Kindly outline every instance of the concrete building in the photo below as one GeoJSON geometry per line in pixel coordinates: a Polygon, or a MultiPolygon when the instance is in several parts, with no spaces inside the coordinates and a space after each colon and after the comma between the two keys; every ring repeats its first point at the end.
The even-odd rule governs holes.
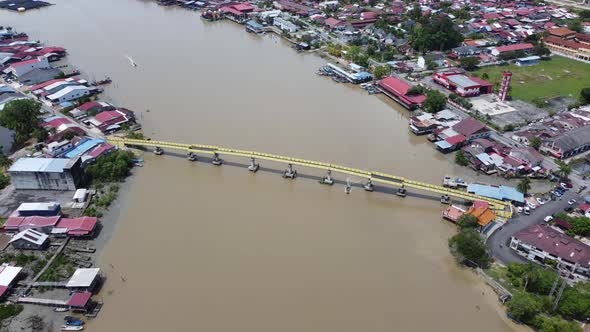
{"type": "Polygon", "coordinates": [[[457,71],[451,71],[449,72],[442,72],[434,73],[432,77],[435,83],[441,85],[462,97],[466,97],[477,96],[481,94],[492,93],[492,84],[477,77],[471,77],[457,71]]]}
{"type": "Polygon", "coordinates": [[[82,176],[81,166],[81,162],[79,158],[70,159],[58,158],[48,159],[50,158],[20,158],[9,168],[8,172],[16,189],[51,190],[75,190],[82,176]]]}
{"type": "Polygon", "coordinates": [[[557,263],[557,269],[574,281],[581,280],[588,280],[590,276],[590,246],[568,236],[546,225],[532,225],[516,233],[511,237],[510,248],[527,259],[544,265],[557,263]]]}
{"type": "Polygon", "coordinates": [[[294,33],[298,31],[299,27],[285,18],[278,16],[280,17],[275,17],[273,20],[273,25],[285,32],[292,33],[294,33]]]}

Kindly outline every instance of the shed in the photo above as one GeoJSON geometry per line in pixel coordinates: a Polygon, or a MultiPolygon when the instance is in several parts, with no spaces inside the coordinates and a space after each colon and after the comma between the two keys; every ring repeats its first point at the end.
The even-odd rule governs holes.
{"type": "Polygon", "coordinates": [[[42,233],[32,229],[27,229],[17,234],[10,240],[10,244],[16,249],[33,250],[39,250],[46,249],[49,243],[48,235],[42,233]]]}
{"type": "Polygon", "coordinates": [[[88,193],[88,190],[86,189],[80,188],[82,189],[77,189],[73,197],[73,201],[78,203],[82,203],[86,201],[88,193]]]}
{"type": "Polygon", "coordinates": [[[92,294],[91,292],[74,292],[71,297],[67,304],[70,308],[71,309],[86,309],[89,305],[92,294]]]}
{"type": "Polygon", "coordinates": [[[86,291],[91,291],[95,287],[100,277],[99,273],[101,268],[78,268],[71,277],[66,284],[67,288],[79,289],[83,289],[86,291]]]}

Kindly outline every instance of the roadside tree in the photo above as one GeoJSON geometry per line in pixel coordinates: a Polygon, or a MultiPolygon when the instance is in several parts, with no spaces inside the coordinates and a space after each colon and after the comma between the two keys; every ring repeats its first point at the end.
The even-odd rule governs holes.
{"type": "Polygon", "coordinates": [[[529,146],[535,149],[535,150],[539,150],[540,146],[541,146],[542,142],[539,137],[533,137],[529,142],[529,146]]]}
{"type": "Polygon", "coordinates": [[[18,100],[14,100],[6,104],[2,112],[0,112],[0,125],[15,131],[14,139],[16,144],[20,145],[30,139],[32,134],[36,129],[40,129],[38,123],[40,114],[41,103],[29,99],[22,99],[18,100]]]}
{"type": "Polygon", "coordinates": [[[464,69],[468,71],[472,71],[476,69],[477,69],[478,64],[480,63],[479,58],[475,57],[464,57],[459,59],[460,66],[464,69]]]}
{"type": "Polygon", "coordinates": [[[531,188],[530,184],[530,180],[528,177],[524,177],[517,185],[517,190],[526,195],[530,189],[531,188]]]}
{"type": "Polygon", "coordinates": [[[427,93],[427,97],[422,106],[425,111],[429,113],[435,113],[441,111],[446,107],[447,99],[445,95],[435,90],[431,90],[427,93]]]}
{"type": "Polygon", "coordinates": [[[449,246],[452,253],[461,264],[474,264],[480,267],[485,267],[489,265],[490,261],[490,257],[489,255],[483,239],[477,231],[473,229],[465,229],[460,232],[449,239],[449,246]]]}

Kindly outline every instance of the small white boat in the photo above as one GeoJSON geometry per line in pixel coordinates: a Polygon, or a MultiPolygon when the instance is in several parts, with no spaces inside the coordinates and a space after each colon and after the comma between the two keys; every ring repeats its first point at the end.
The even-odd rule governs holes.
{"type": "Polygon", "coordinates": [[[137,67],[138,66],[136,62],[133,60],[131,56],[127,55],[125,55],[126,57],[130,62],[133,67],[137,67]]]}
{"type": "Polygon", "coordinates": [[[69,309],[64,307],[58,307],[54,308],[54,311],[57,312],[65,312],[69,311],[69,309]]]}
{"type": "Polygon", "coordinates": [[[84,330],[84,326],[78,326],[62,325],[60,329],[63,331],[80,331],[84,330]]]}

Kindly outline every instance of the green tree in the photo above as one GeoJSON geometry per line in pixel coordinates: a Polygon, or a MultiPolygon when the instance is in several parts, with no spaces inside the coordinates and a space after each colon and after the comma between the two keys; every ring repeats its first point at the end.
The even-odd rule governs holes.
{"type": "Polygon", "coordinates": [[[2,112],[0,112],[0,125],[15,131],[15,142],[17,145],[21,145],[30,138],[34,130],[39,128],[38,123],[38,119],[41,114],[40,111],[41,105],[40,103],[30,99],[23,99],[19,100],[14,100],[6,104],[2,112]]]}
{"type": "Polygon", "coordinates": [[[583,88],[580,92],[580,102],[584,104],[590,104],[590,87],[585,87],[587,88],[583,88]]]}
{"type": "Polygon", "coordinates": [[[507,305],[508,309],[508,313],[514,318],[523,322],[529,322],[541,311],[542,307],[541,303],[532,295],[522,291],[514,293],[512,298],[507,305]]]}
{"type": "Polygon", "coordinates": [[[106,155],[100,157],[92,164],[86,168],[86,173],[89,177],[91,181],[95,183],[120,181],[130,174],[129,172],[133,165],[132,161],[134,157],[133,153],[129,151],[116,150],[106,155]]]}
{"type": "Polygon", "coordinates": [[[480,267],[486,267],[490,262],[490,258],[484,240],[476,230],[468,228],[460,231],[460,232],[449,239],[449,246],[452,253],[460,263],[468,263],[475,264],[480,267]]]}
{"type": "Polygon", "coordinates": [[[433,51],[431,50],[443,51],[460,45],[464,38],[462,34],[458,31],[453,23],[447,16],[427,19],[426,20],[425,24],[417,25],[414,29],[410,37],[411,46],[416,50],[420,52],[433,51]]]}
{"type": "Polygon", "coordinates": [[[529,146],[535,149],[535,150],[539,150],[540,146],[541,146],[542,142],[539,137],[533,137],[529,142],[529,146]]]}
{"type": "Polygon", "coordinates": [[[445,95],[435,90],[431,90],[427,93],[427,97],[422,106],[425,111],[429,113],[435,113],[441,111],[446,107],[447,99],[445,95]]]}
{"type": "Polygon", "coordinates": [[[457,223],[461,229],[475,228],[479,228],[478,220],[476,217],[470,214],[465,213],[460,217],[458,218],[457,223]]]}
{"type": "Polygon", "coordinates": [[[460,67],[468,71],[472,71],[476,69],[480,62],[478,57],[464,57],[459,59],[460,67]]]}
{"type": "Polygon", "coordinates": [[[588,294],[584,294],[576,289],[578,288],[568,287],[564,292],[562,297],[557,308],[557,312],[564,317],[572,319],[576,319],[583,320],[590,316],[590,298],[588,294]]]}
{"type": "Polygon", "coordinates": [[[531,188],[530,184],[530,180],[528,177],[524,177],[517,185],[517,190],[526,195],[530,189],[531,188]]]}
{"type": "Polygon", "coordinates": [[[563,161],[559,160],[557,161],[558,169],[556,173],[565,179],[570,175],[572,171],[571,166],[570,166],[566,163],[563,161]]]}
{"type": "Polygon", "coordinates": [[[461,166],[468,166],[469,164],[469,160],[465,155],[465,153],[461,150],[460,150],[456,152],[455,157],[455,163],[461,166]]]}
{"type": "Polygon", "coordinates": [[[535,45],[533,51],[534,54],[538,56],[546,56],[551,54],[551,52],[545,45],[543,40],[541,38],[535,45]]]}
{"type": "Polygon", "coordinates": [[[483,74],[482,72],[481,78],[484,80],[488,80],[489,78],[489,77],[488,73],[484,72],[483,74]]]}
{"type": "Polygon", "coordinates": [[[3,146],[0,146],[0,168],[4,168],[5,169],[11,166],[13,162],[10,158],[9,159],[3,151],[3,146]]]}
{"type": "Polygon", "coordinates": [[[373,74],[376,79],[380,79],[388,75],[389,71],[387,67],[385,66],[378,66],[374,68],[373,73],[373,74]]]}

